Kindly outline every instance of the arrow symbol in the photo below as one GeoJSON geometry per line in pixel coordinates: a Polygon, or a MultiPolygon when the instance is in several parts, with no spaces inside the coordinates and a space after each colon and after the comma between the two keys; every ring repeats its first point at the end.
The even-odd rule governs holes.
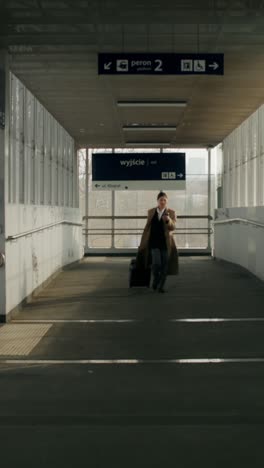
{"type": "Polygon", "coordinates": [[[214,63],[209,65],[209,67],[214,69],[215,71],[218,67],[219,69],[219,64],[215,62],[214,63]]]}
{"type": "Polygon", "coordinates": [[[181,173],[177,175],[179,178],[183,178],[183,174],[181,173]]]}
{"type": "Polygon", "coordinates": [[[104,70],[110,70],[112,63],[113,62],[108,62],[110,63],[105,63],[104,66],[104,70]]]}

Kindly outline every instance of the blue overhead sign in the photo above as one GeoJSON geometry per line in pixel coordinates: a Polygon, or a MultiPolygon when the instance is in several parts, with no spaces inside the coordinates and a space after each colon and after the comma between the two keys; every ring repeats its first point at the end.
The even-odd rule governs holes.
{"type": "Polygon", "coordinates": [[[130,153],[118,154],[94,153],[92,156],[92,173],[93,189],[98,190],[154,190],[158,189],[175,190],[180,190],[185,189],[186,180],[185,159],[185,153],[130,153]]]}
{"type": "Polygon", "coordinates": [[[194,75],[224,75],[224,54],[220,53],[211,54],[191,53],[124,53],[98,53],[98,73],[105,75],[194,75]]]}

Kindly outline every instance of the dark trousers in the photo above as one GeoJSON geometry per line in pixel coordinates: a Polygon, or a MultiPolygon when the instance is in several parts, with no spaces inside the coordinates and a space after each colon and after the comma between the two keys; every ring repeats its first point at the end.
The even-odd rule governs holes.
{"type": "Polygon", "coordinates": [[[163,249],[156,248],[152,249],[151,248],[152,262],[153,282],[153,286],[161,288],[163,288],[165,284],[167,275],[169,258],[167,249],[163,249]]]}

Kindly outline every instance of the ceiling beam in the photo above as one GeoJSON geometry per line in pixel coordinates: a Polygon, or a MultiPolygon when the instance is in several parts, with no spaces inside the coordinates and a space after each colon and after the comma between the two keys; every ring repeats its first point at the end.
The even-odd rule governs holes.
{"type": "Polygon", "coordinates": [[[71,35],[70,33],[56,34],[47,33],[43,34],[20,34],[2,37],[1,43],[5,47],[11,46],[26,45],[30,46],[39,45],[63,45],[67,46],[76,45],[89,45],[96,46],[97,42],[96,38],[94,34],[75,34],[71,35]]]}
{"type": "MultiPolygon", "coordinates": [[[[4,47],[16,48],[23,47],[23,50],[9,50],[12,52],[32,52],[32,48],[36,46],[62,46],[69,47],[71,46],[96,47],[96,51],[101,50],[112,50],[114,51],[122,49],[122,44],[118,37],[111,43],[107,40],[109,36],[103,36],[99,47],[96,35],[89,33],[85,34],[67,33],[54,34],[46,32],[48,33],[27,34],[23,34],[0,36],[1,45],[4,47]],[[31,48],[30,50],[25,50],[26,47],[31,48]]],[[[224,48],[226,52],[234,50],[235,52],[237,47],[243,47],[243,51],[249,51],[253,46],[255,47],[254,52],[259,52],[263,50],[264,34],[254,39],[254,35],[244,36],[242,42],[240,36],[230,36],[234,43],[224,43],[224,48]]],[[[133,46],[134,52],[145,52],[146,48],[145,41],[137,41],[133,46]]],[[[196,50],[196,46],[195,37],[185,48],[184,46],[185,51],[192,51],[196,50]]],[[[165,42],[158,46],[158,52],[165,52],[168,48],[168,44],[165,42]]],[[[202,47],[208,51],[211,51],[211,44],[208,39],[206,43],[202,42],[202,47]]],[[[151,47],[157,49],[156,45],[151,45],[151,47]]],[[[223,47],[223,43],[219,45],[223,47]]],[[[177,46],[177,51],[180,49],[177,46]]]]}
{"type": "MultiPolygon", "coordinates": [[[[263,17],[257,10],[243,9],[239,9],[239,15],[231,14],[234,10],[230,8],[228,16],[223,8],[220,10],[207,8],[191,9],[182,8],[176,6],[170,7],[163,11],[159,7],[154,7],[150,10],[146,8],[140,9],[136,7],[124,10],[115,8],[107,9],[107,7],[98,12],[98,8],[61,8],[47,9],[42,6],[42,8],[26,9],[17,8],[13,10],[9,8],[1,8],[0,13],[0,24],[5,25],[16,25],[27,24],[38,25],[91,24],[100,22],[100,24],[138,24],[140,18],[144,18],[144,24],[168,24],[172,25],[183,24],[228,24],[241,25],[251,23],[263,25],[263,17]]],[[[42,4],[38,0],[39,6],[42,4]]]]}
{"type": "MultiPolygon", "coordinates": [[[[158,16],[156,17],[146,18],[144,24],[155,25],[165,24],[169,26],[180,25],[184,24],[189,25],[197,25],[199,23],[205,25],[236,25],[240,26],[247,25],[253,25],[257,27],[263,27],[264,23],[264,18],[262,17],[251,18],[247,17],[229,17],[225,19],[225,22],[221,23],[221,18],[214,16],[205,16],[199,17],[187,15],[185,16],[176,16],[172,24],[171,17],[167,20],[158,16]]],[[[94,24],[98,24],[98,18],[96,18],[91,14],[88,16],[41,16],[13,18],[0,16],[0,25],[66,25],[85,24],[89,25],[94,24]]],[[[131,24],[129,25],[138,24],[138,18],[135,16],[130,16],[126,18],[110,17],[111,18],[100,17],[100,25],[109,24],[116,25],[131,24]]]]}

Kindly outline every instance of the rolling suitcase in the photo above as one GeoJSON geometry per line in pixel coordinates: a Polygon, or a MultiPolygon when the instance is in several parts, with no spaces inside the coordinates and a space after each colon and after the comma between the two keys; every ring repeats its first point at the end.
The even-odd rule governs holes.
{"type": "Polygon", "coordinates": [[[145,287],[149,288],[150,284],[151,276],[151,268],[138,268],[136,263],[136,259],[132,259],[130,263],[129,274],[129,286],[130,288],[135,287],[145,287]]]}

